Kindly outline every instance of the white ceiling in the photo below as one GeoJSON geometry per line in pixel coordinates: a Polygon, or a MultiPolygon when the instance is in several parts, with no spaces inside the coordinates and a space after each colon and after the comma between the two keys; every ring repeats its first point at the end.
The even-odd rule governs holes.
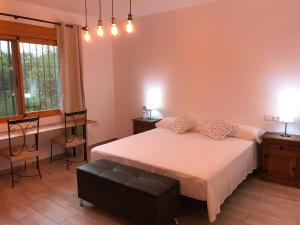
{"type": "MultiPolygon", "coordinates": [[[[218,0],[132,0],[133,15],[136,17],[141,16],[153,14],[166,11],[170,11],[176,9],[183,8],[195,5],[208,3],[216,1],[218,0]]],[[[84,0],[17,0],[38,5],[70,12],[84,14],[84,0]]],[[[129,0],[114,0],[115,9],[115,13],[117,17],[123,17],[127,15],[129,10],[129,0]]],[[[98,0],[87,0],[88,12],[89,15],[98,16],[98,0]]],[[[102,2],[103,17],[111,17],[111,0],[101,0],[102,2]]]]}

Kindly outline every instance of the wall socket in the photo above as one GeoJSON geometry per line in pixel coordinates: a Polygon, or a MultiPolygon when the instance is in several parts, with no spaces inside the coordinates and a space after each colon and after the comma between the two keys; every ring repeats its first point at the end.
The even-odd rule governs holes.
{"type": "Polygon", "coordinates": [[[265,121],[274,121],[278,122],[280,119],[280,117],[278,116],[265,115],[264,118],[265,121]]]}

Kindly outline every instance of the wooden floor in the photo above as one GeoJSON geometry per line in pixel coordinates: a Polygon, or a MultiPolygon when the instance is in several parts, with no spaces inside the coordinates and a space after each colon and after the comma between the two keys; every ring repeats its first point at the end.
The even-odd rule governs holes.
{"type": "MultiPolygon", "coordinates": [[[[106,225],[131,224],[121,219],[95,208],[91,205],[87,204],[83,208],[78,205],[79,201],[76,195],[76,185],[75,166],[74,164],[68,172],[63,161],[56,161],[51,166],[45,162],[41,165],[43,178],[24,178],[17,182],[15,189],[11,189],[10,176],[6,174],[0,176],[0,225],[10,225],[21,224],[32,225],[37,224],[50,225],[54,224],[75,225],[106,225]]],[[[222,212],[214,224],[220,225],[300,225],[300,190],[271,183],[265,182],[254,176],[250,176],[233,194],[223,205],[221,210],[222,212]]],[[[207,220],[207,214],[203,208],[193,205],[183,204],[179,218],[182,225],[202,225],[209,224],[207,220]]]]}

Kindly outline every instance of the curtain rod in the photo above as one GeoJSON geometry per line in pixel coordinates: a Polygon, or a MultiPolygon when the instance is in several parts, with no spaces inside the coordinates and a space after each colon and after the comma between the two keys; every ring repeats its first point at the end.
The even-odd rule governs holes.
{"type": "MultiPolygon", "coordinates": [[[[12,17],[17,20],[18,19],[22,19],[35,21],[45,23],[61,26],[61,23],[55,22],[44,20],[39,19],[30,17],[21,16],[12,14],[4,13],[0,13],[0,16],[3,16],[12,17]]],[[[73,28],[73,25],[67,24],[64,26],[71,28],[73,28]]]]}

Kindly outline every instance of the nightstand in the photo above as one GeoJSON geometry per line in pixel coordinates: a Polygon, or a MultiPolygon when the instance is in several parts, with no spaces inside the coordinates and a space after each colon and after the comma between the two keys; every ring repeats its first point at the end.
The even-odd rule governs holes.
{"type": "Polygon", "coordinates": [[[290,137],[283,137],[276,133],[266,133],[263,137],[263,161],[262,168],[263,166],[262,175],[265,180],[291,186],[296,186],[300,187],[300,135],[294,135],[290,137]]]}
{"type": "Polygon", "coordinates": [[[136,134],[144,132],[155,128],[155,123],[159,122],[162,119],[151,119],[137,118],[132,120],[133,122],[133,126],[134,134],[136,134]]]}

